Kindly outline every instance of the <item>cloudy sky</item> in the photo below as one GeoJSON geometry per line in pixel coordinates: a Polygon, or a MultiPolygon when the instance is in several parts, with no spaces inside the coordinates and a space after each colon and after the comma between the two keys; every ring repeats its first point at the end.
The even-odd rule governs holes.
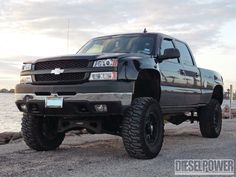
{"type": "Polygon", "coordinates": [[[69,53],[74,53],[87,41],[91,38],[102,35],[119,33],[140,32],[146,27],[149,32],[162,32],[184,40],[188,42],[195,55],[198,66],[216,70],[222,74],[226,83],[226,87],[231,83],[236,86],[236,8],[236,0],[109,0],[15,0],[0,0],[0,87],[13,88],[18,81],[20,69],[22,62],[27,60],[46,56],[61,55],[69,53]],[[67,46],[67,33],[69,23],[69,49],[67,46]]]}

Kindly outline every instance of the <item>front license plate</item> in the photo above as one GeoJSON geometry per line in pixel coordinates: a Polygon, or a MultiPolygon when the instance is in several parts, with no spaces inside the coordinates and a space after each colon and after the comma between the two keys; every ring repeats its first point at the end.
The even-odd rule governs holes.
{"type": "Polygon", "coordinates": [[[63,106],[63,98],[62,97],[58,97],[55,96],[51,97],[46,97],[45,102],[45,107],[48,108],[62,108],[63,106]]]}

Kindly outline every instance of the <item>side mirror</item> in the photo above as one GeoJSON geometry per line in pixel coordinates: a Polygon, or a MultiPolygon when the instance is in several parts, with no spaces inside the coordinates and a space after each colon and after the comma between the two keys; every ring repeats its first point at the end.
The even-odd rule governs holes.
{"type": "Polygon", "coordinates": [[[164,50],[164,54],[158,57],[159,62],[162,62],[163,60],[172,59],[179,58],[180,57],[180,53],[178,49],[174,48],[168,48],[164,50]]]}

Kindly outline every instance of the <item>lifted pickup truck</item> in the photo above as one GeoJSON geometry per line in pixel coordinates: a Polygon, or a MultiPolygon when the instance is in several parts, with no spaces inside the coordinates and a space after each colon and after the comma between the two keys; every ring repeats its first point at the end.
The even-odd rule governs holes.
{"type": "Polygon", "coordinates": [[[46,58],[24,63],[22,68],[20,84],[16,85],[16,106],[23,112],[22,131],[25,143],[31,148],[40,151],[56,149],[62,142],[67,131],[86,128],[89,133],[105,133],[122,136],[125,148],[130,156],[135,158],[148,159],[156,157],[161,149],[164,135],[164,119],[174,124],[179,124],[187,120],[194,121],[199,121],[202,137],[215,138],[220,135],[222,122],[221,106],[223,98],[223,79],[218,73],[207,69],[198,68],[188,45],[184,42],[164,34],[158,33],[133,33],[100,37],[91,40],[87,43],[74,55],[46,58]]]}

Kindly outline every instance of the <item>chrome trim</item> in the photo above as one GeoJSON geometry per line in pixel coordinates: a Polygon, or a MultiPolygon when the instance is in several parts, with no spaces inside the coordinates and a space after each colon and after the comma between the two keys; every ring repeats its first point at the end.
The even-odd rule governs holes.
{"type": "MultiPolygon", "coordinates": [[[[65,96],[61,95],[58,97],[63,97],[64,100],[69,100],[86,101],[91,101],[89,102],[98,101],[121,101],[121,103],[123,106],[127,106],[131,104],[132,98],[132,92],[118,93],[114,93],[114,92],[112,93],[78,93],[75,95],[70,95],[72,96],[67,95],[65,96]]],[[[28,96],[32,97],[29,99],[38,100],[46,100],[44,99],[48,96],[40,96],[30,93],[16,93],[15,95],[15,99],[16,101],[21,100],[25,100],[23,99],[27,96],[28,96]]],[[[51,96],[54,95],[58,95],[56,94],[51,94],[51,96]]]]}

